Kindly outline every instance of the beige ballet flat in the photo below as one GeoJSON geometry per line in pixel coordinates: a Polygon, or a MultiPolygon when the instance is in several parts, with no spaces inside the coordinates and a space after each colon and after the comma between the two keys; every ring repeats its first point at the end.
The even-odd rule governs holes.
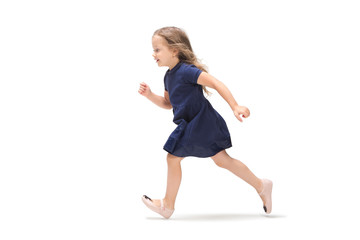
{"type": "Polygon", "coordinates": [[[167,219],[170,218],[174,211],[174,209],[172,210],[165,208],[164,204],[163,199],[160,200],[161,206],[159,207],[155,206],[153,202],[152,203],[152,199],[145,195],[143,195],[142,200],[147,207],[151,210],[159,214],[165,218],[167,219]]]}
{"type": "Polygon", "coordinates": [[[263,187],[263,189],[261,193],[258,194],[262,197],[264,197],[266,203],[263,207],[266,214],[270,214],[272,210],[272,192],[273,184],[271,180],[266,179],[262,179],[264,189],[263,187]]]}

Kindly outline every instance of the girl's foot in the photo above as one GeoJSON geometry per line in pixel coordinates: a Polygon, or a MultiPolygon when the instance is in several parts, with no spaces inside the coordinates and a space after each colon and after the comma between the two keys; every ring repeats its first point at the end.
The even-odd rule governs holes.
{"type": "Polygon", "coordinates": [[[142,198],[142,200],[147,207],[151,210],[161,215],[162,216],[167,219],[170,218],[174,211],[174,209],[172,209],[172,210],[165,207],[163,199],[159,200],[153,200],[147,196],[145,194],[142,198]]]}
{"type": "Polygon", "coordinates": [[[273,184],[271,180],[266,179],[262,179],[263,187],[262,191],[259,194],[263,202],[263,206],[265,213],[270,214],[272,210],[272,190],[273,184]]]}

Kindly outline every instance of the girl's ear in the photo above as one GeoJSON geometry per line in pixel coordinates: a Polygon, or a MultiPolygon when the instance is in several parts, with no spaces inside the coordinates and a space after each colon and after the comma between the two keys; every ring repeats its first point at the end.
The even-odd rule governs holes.
{"type": "Polygon", "coordinates": [[[173,50],[172,48],[173,56],[174,57],[178,56],[179,50],[175,48],[173,50]]]}

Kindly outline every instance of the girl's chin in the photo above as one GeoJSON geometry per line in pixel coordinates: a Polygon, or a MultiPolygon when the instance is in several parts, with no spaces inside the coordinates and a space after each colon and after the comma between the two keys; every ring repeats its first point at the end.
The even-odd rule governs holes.
{"type": "Polygon", "coordinates": [[[164,65],[160,63],[156,63],[158,64],[158,67],[169,67],[166,65],[164,65]]]}

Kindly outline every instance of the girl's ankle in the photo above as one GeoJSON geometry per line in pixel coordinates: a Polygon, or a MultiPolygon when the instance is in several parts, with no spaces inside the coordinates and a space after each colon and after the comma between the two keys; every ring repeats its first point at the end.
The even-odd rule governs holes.
{"type": "Polygon", "coordinates": [[[168,210],[173,210],[174,208],[174,203],[173,203],[165,198],[163,200],[165,208],[170,209],[168,210]]]}
{"type": "Polygon", "coordinates": [[[260,183],[257,188],[255,188],[258,194],[262,193],[264,189],[264,185],[261,179],[260,178],[260,183]]]}

